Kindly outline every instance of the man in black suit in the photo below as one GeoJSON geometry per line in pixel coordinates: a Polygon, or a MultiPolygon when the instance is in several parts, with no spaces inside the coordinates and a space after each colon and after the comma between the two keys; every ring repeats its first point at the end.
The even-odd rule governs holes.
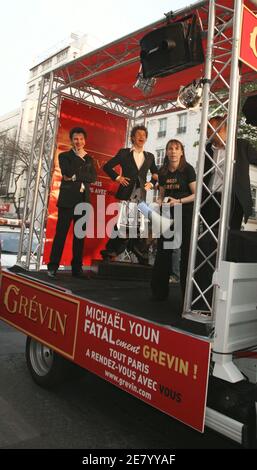
{"type": "MultiPolygon", "coordinates": [[[[58,269],[65,242],[71,222],[75,223],[81,217],[74,214],[74,208],[78,203],[90,201],[90,196],[89,187],[90,183],[95,182],[97,177],[93,159],[85,150],[85,145],[87,136],[86,132],[83,128],[77,127],[70,130],[70,136],[72,147],[70,151],[59,154],[59,164],[62,174],[62,178],[59,196],[57,204],[58,208],[58,217],[55,236],[48,265],[48,276],[54,278],[58,269]]],[[[72,275],[76,277],[83,277],[82,262],[84,238],[78,238],[73,232],[73,257],[71,262],[72,270],[72,275]]]]}
{"type": "MultiPolygon", "coordinates": [[[[209,198],[209,194],[203,185],[202,202],[202,214],[209,226],[217,222],[213,229],[216,236],[218,236],[222,185],[223,181],[217,168],[218,166],[224,174],[225,145],[227,136],[227,124],[224,116],[216,116],[210,119],[207,134],[209,138],[212,136],[212,141],[206,147],[204,174],[203,182],[213,194],[217,202],[213,198],[209,198]],[[214,160],[217,166],[215,170],[209,171],[213,165],[208,155],[214,160]],[[217,134],[212,135],[215,129],[217,134]]],[[[250,164],[257,165],[257,151],[250,145],[248,141],[241,139],[236,140],[234,173],[233,178],[231,208],[229,224],[230,229],[235,230],[240,230],[243,219],[246,223],[252,211],[252,202],[249,169],[250,164]]],[[[196,275],[196,279],[203,292],[210,285],[213,273],[212,267],[206,262],[198,271],[196,275]]],[[[213,253],[216,247],[216,243],[210,233],[206,232],[199,242],[199,247],[204,253],[208,257],[213,253]]],[[[206,305],[200,300],[193,306],[196,308],[206,310],[206,305]]],[[[212,301],[212,288],[205,295],[210,305],[212,301]]],[[[216,252],[208,259],[214,267],[216,263],[216,252]]],[[[199,252],[197,258],[197,266],[199,266],[204,259],[199,252]]],[[[198,295],[195,290],[194,298],[198,295]]]]}
{"type": "MultiPolygon", "coordinates": [[[[146,199],[146,191],[152,188],[157,181],[158,177],[158,170],[156,166],[154,156],[152,153],[144,151],[144,147],[148,134],[146,127],[142,125],[138,125],[132,128],[131,135],[132,148],[121,148],[118,153],[104,165],[103,169],[112,180],[119,182],[119,187],[116,196],[119,200],[128,201],[130,200],[139,202],[146,199]],[[120,164],[123,173],[120,176],[113,168],[120,164]],[[150,182],[146,182],[147,174],[149,170],[152,174],[152,178],[150,182]]],[[[124,251],[128,243],[127,239],[118,237],[112,238],[107,242],[106,249],[101,252],[104,259],[111,259],[124,251]]],[[[147,253],[146,244],[144,239],[137,238],[130,241],[130,247],[137,257],[140,264],[147,264],[148,257],[147,253]]]]}
{"type": "MultiPolygon", "coordinates": [[[[232,198],[230,224],[230,229],[240,229],[243,218],[246,223],[252,211],[252,202],[249,171],[249,164],[257,165],[257,151],[250,145],[248,141],[241,139],[237,139],[235,153],[235,162],[232,192],[232,198]]],[[[212,133],[211,126],[214,130],[218,129],[218,131],[206,148],[206,152],[215,160],[218,165],[224,167],[225,150],[224,145],[227,135],[227,126],[223,116],[217,116],[210,119],[210,125],[208,129],[208,137],[212,133]]],[[[221,201],[221,189],[222,183],[221,179],[208,171],[212,165],[211,161],[206,156],[204,174],[205,172],[204,182],[207,187],[213,191],[215,196],[220,203],[221,201]]],[[[203,208],[209,220],[211,216],[215,221],[219,216],[220,210],[211,198],[203,208]]],[[[207,191],[203,191],[203,202],[208,195],[207,191]]]]}

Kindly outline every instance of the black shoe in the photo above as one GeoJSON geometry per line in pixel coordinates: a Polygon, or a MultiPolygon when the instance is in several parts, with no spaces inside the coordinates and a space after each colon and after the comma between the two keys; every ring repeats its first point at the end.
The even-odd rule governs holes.
{"type": "Polygon", "coordinates": [[[56,278],[56,270],[48,270],[47,274],[48,276],[48,277],[52,278],[56,278]]]}
{"type": "Polygon", "coordinates": [[[72,271],[72,276],[76,278],[88,279],[89,277],[87,273],[84,273],[84,272],[82,269],[77,271],[72,271]]]}

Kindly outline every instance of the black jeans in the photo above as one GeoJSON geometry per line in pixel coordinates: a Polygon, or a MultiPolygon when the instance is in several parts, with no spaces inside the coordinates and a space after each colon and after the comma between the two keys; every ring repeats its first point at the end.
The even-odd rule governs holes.
{"type": "MultiPolygon", "coordinates": [[[[80,220],[81,215],[74,215],[74,208],[68,208],[58,207],[58,217],[55,236],[52,247],[50,258],[48,265],[48,270],[57,270],[59,266],[65,243],[66,239],[70,226],[71,222],[75,223],[79,218],[80,220]]],[[[73,256],[71,263],[72,269],[73,272],[77,272],[81,269],[82,265],[83,250],[84,242],[84,238],[76,238],[73,228],[73,244],[72,248],[73,256]]]]}
{"type": "MultiPolygon", "coordinates": [[[[165,298],[169,295],[169,278],[172,271],[172,249],[165,249],[164,242],[171,241],[173,239],[165,239],[162,235],[157,242],[157,251],[151,279],[151,289],[154,297],[165,298]]],[[[180,279],[182,294],[184,298],[186,284],[188,261],[191,235],[193,207],[191,203],[187,208],[186,205],[182,206],[182,238],[181,251],[180,274],[180,279]]]]}

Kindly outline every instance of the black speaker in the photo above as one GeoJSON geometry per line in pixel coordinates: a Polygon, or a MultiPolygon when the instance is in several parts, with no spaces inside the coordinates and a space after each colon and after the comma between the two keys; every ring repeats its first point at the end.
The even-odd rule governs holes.
{"type": "Polygon", "coordinates": [[[201,38],[201,34],[196,23],[195,17],[193,17],[191,22],[185,21],[176,22],[152,31],[143,37],[140,42],[141,50],[140,56],[144,78],[163,77],[176,72],[200,63],[204,62],[204,57],[201,38]]]}

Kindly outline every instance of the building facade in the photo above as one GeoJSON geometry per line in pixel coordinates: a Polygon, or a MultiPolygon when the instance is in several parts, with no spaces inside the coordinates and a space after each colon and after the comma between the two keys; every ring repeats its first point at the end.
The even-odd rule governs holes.
{"type": "Polygon", "coordinates": [[[63,64],[83,55],[97,47],[96,40],[86,35],[79,35],[72,32],[69,37],[57,44],[40,56],[36,58],[33,65],[29,71],[29,77],[26,86],[26,95],[19,108],[0,117],[0,183],[1,187],[0,194],[0,214],[10,217],[22,216],[26,182],[27,168],[37,109],[38,100],[42,76],[53,69],[63,64]]]}
{"type": "Polygon", "coordinates": [[[21,108],[18,108],[0,117],[0,215],[9,215],[12,211],[12,205],[14,186],[13,176],[16,163],[15,152],[15,147],[18,137],[18,132],[21,114],[21,108]]]}
{"type": "Polygon", "coordinates": [[[146,124],[148,131],[147,149],[155,154],[156,158],[156,163],[159,168],[162,165],[164,160],[166,144],[171,139],[177,139],[183,144],[187,161],[195,167],[196,165],[198,154],[198,149],[199,131],[201,116],[200,111],[194,112],[187,110],[163,114],[152,118],[147,119],[146,124]]]}

